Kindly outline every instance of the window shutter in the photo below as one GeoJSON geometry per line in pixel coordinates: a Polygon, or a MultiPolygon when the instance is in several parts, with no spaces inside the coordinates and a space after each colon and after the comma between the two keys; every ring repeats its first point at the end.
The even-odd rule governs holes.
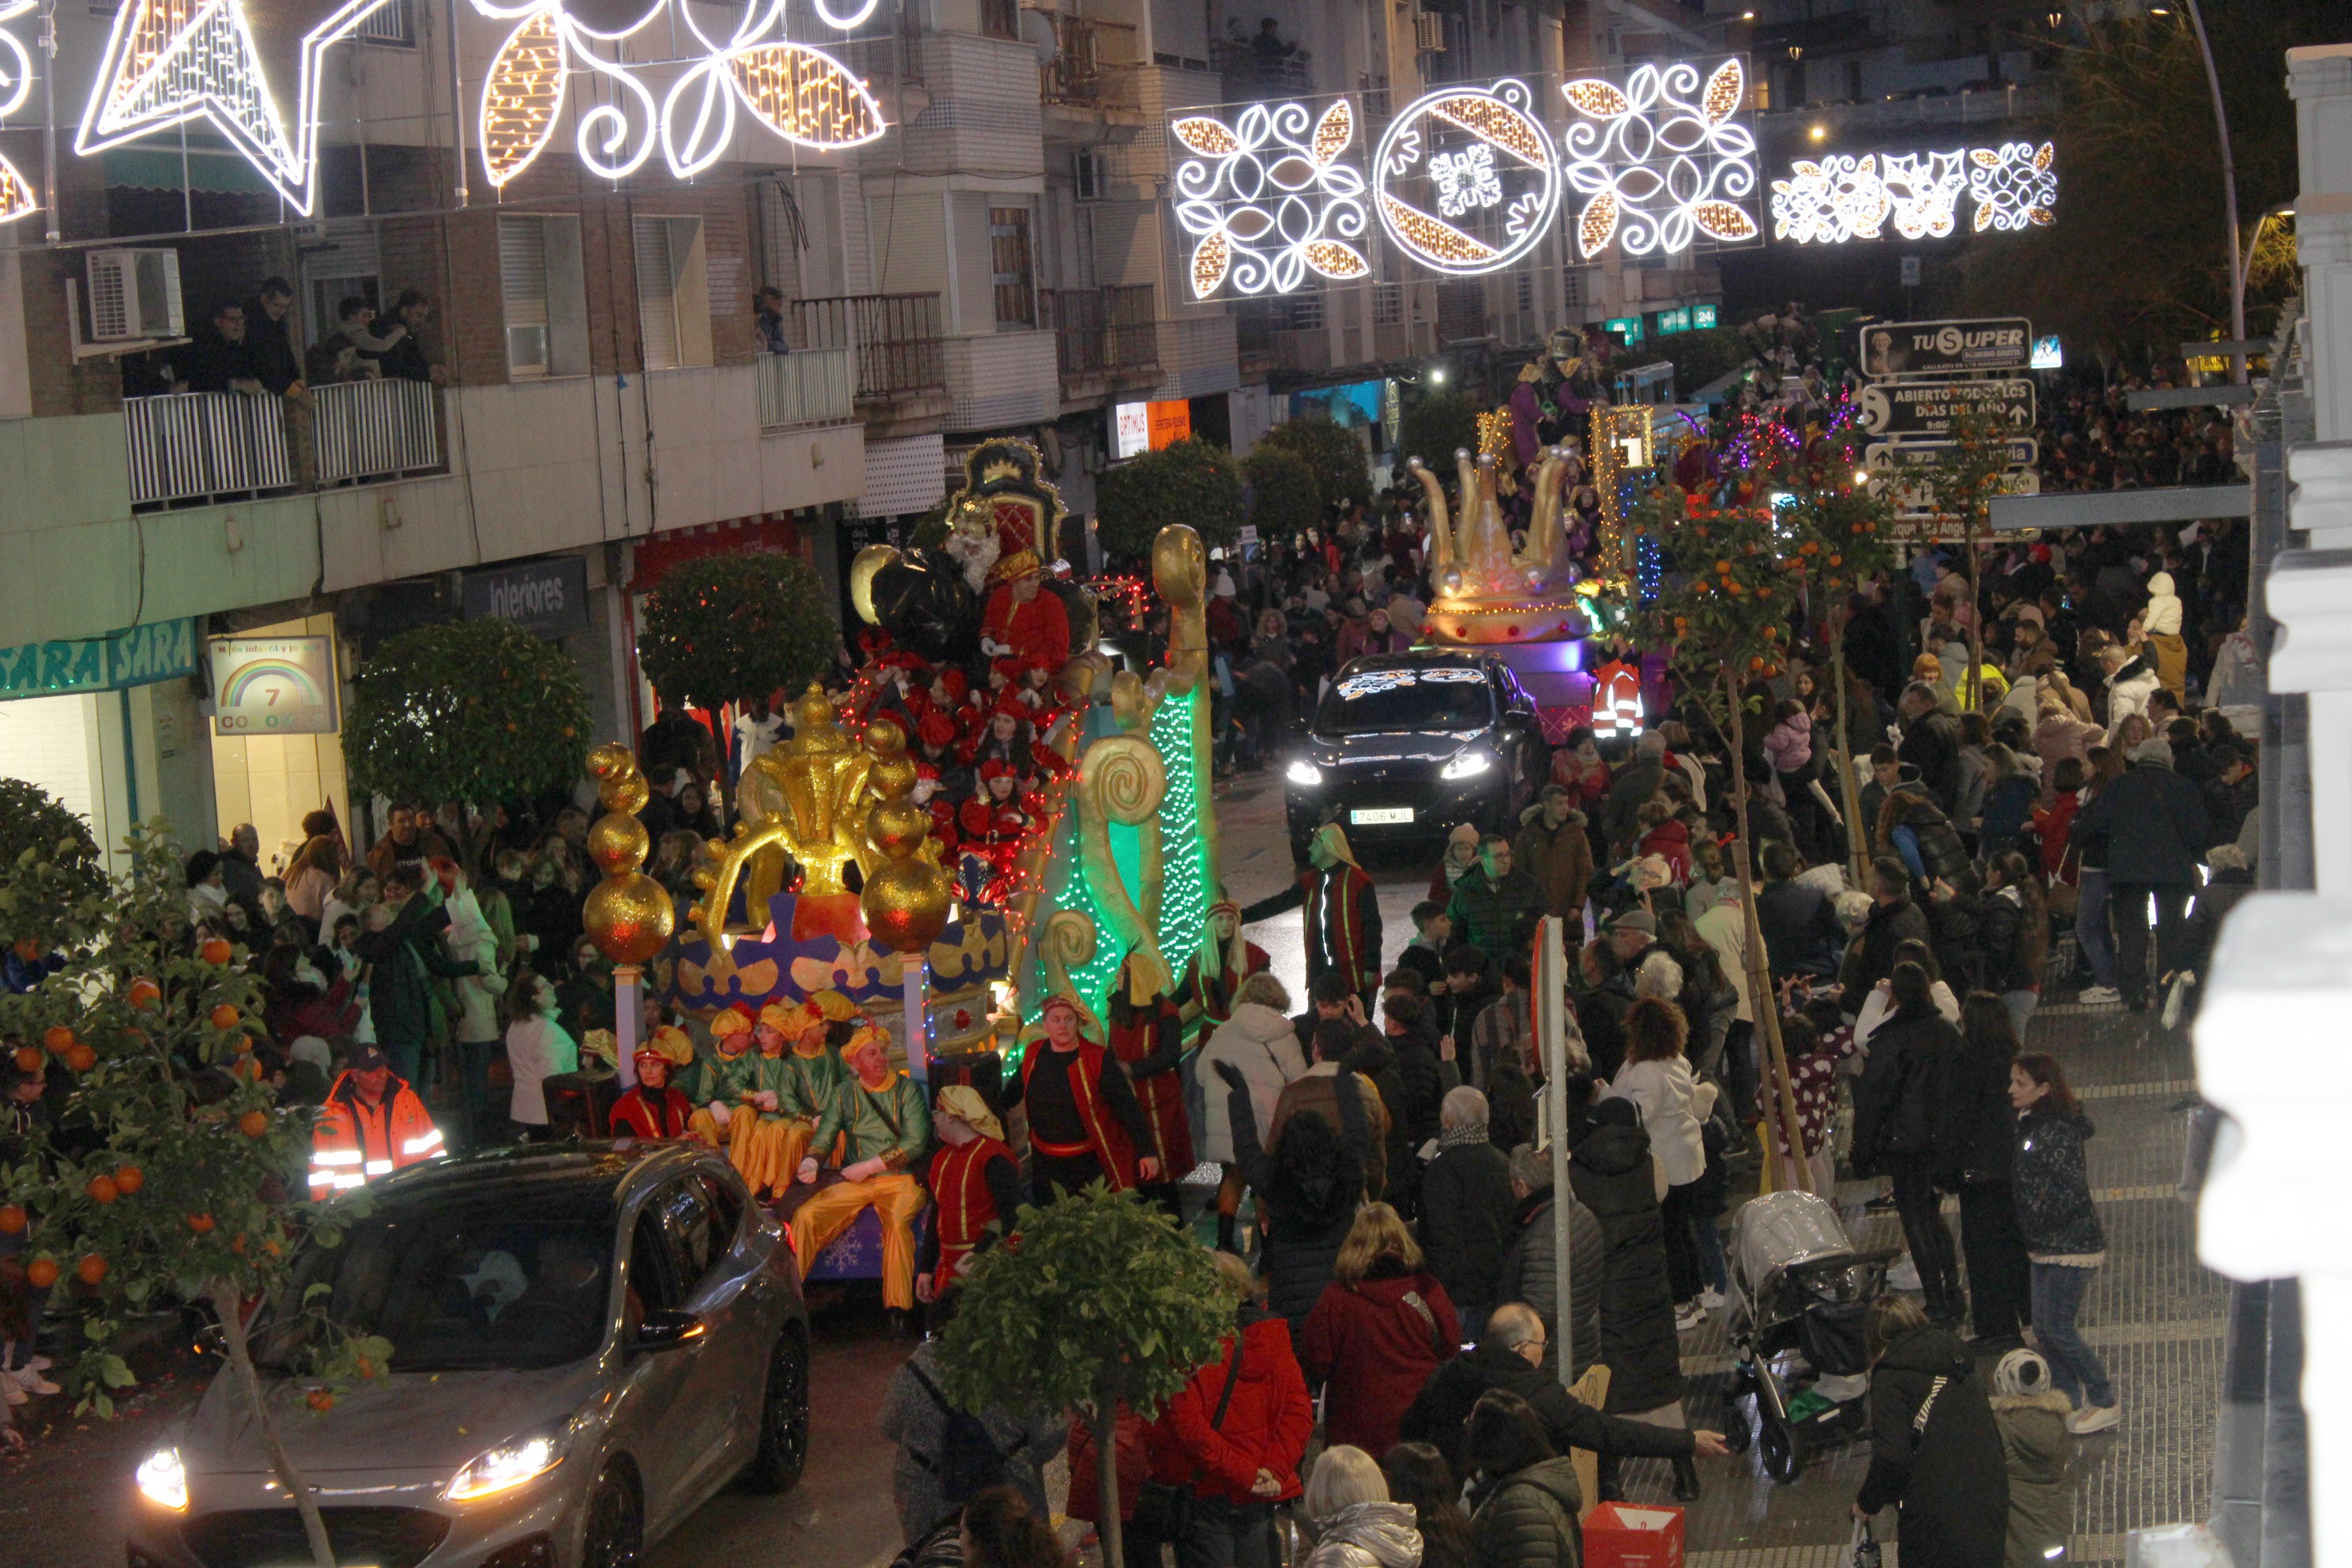
{"type": "Polygon", "coordinates": [[[676,367],[681,361],[677,310],[676,266],[671,237],[671,219],[638,216],[632,223],[645,366],[649,369],[676,367]]]}
{"type": "Polygon", "coordinates": [[[543,222],[534,217],[501,216],[499,221],[499,258],[509,371],[517,374],[544,374],[548,367],[548,282],[543,222]]]}

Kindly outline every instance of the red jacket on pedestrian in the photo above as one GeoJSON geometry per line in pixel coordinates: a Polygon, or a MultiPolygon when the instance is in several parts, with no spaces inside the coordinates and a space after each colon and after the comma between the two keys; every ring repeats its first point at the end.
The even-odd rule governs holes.
{"type": "Polygon", "coordinates": [[[1240,1379],[1222,1422],[1212,1427],[1234,1358],[1234,1340],[1227,1339],[1218,1359],[1199,1370],[1152,1425],[1149,1434],[1152,1479],[1172,1485],[1195,1484],[1199,1495],[1239,1504],[1292,1500],[1302,1492],[1297,1468],[1314,1426],[1313,1405],[1284,1319],[1244,1307],[1240,1379]],[[1250,1489],[1261,1468],[1272,1473],[1282,1489],[1276,1498],[1255,1498],[1250,1489]]]}
{"type": "MultiPolygon", "coordinates": [[[[1115,1438],[1118,1453],[1118,1516],[1123,1522],[1132,1519],[1150,1469],[1149,1426],[1122,1401],[1116,1407],[1115,1438]]],[[[1072,1414],[1066,1444],[1070,1476],[1066,1511],[1070,1519],[1097,1525],[1099,1481],[1091,1421],[1084,1414],[1072,1414]]]]}
{"type": "Polygon", "coordinates": [[[1301,1352],[1307,1379],[1327,1387],[1325,1415],[1328,1443],[1355,1445],[1379,1459],[1397,1442],[1399,1423],[1439,1363],[1458,1354],[1461,1336],[1457,1312],[1442,1285],[1427,1271],[1407,1272],[1389,1256],[1375,1262],[1371,1276],[1354,1285],[1335,1281],[1326,1287],[1308,1316],[1301,1338],[1301,1352]]]}

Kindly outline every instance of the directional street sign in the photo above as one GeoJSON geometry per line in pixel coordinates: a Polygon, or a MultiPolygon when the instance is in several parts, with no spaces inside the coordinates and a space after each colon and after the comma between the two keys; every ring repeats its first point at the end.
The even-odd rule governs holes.
{"type": "MultiPolygon", "coordinates": [[[[1928,504],[1929,497],[1898,488],[1894,492],[1898,512],[1885,536],[1889,543],[1914,544],[1930,542],[1964,542],[1967,533],[1953,518],[1938,516],[1928,504]]],[[[2029,468],[2009,472],[2001,478],[2000,489],[2007,496],[2034,496],[2039,494],[2039,473],[2029,468]]],[[[1978,542],[1990,542],[1990,531],[1980,529],[1978,542]]]]}
{"type": "MultiPolygon", "coordinates": [[[[1932,466],[1956,447],[1956,442],[1935,440],[1872,443],[1864,448],[1864,466],[1875,473],[1895,468],[1932,466]]],[[[2038,461],[2038,437],[2026,437],[2006,442],[2008,465],[2012,468],[2031,468],[2038,461]]]]}
{"type": "Polygon", "coordinates": [[[2021,433],[2030,430],[2035,420],[2035,387],[2030,380],[2021,379],[1993,381],[1958,381],[1878,384],[1863,386],[1858,398],[1863,427],[1869,436],[1945,435],[1954,418],[1966,412],[1995,416],[2004,426],[2021,433]]]}
{"type": "Polygon", "coordinates": [[[1866,324],[1858,329],[1862,373],[1873,381],[1938,374],[1995,374],[2028,370],[2032,353],[2032,327],[2026,319],[1987,319],[1983,320],[1866,324]]]}

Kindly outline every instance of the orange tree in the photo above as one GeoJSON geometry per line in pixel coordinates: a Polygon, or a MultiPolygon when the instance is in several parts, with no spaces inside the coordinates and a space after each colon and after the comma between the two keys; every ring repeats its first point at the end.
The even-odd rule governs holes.
{"type": "MultiPolygon", "coordinates": [[[[1788,656],[1792,621],[1805,579],[1804,567],[1760,485],[1750,489],[1751,499],[1714,506],[1668,484],[1654,490],[1635,506],[1634,524],[1661,542],[1673,570],[1644,610],[1649,641],[1672,648],[1672,664],[1687,694],[1700,701],[1724,737],[1731,756],[1738,845],[1732,859],[1739,883],[1744,921],[1747,978],[1758,1037],[1764,1042],[1763,1074],[1787,1148],[1801,1151],[1792,1087],[1756,912],[1746,759],[1748,715],[1766,718],[1748,689],[1780,672],[1788,656]]],[[[1765,1139],[1768,1185],[1804,1188],[1808,1181],[1801,1157],[1780,1165],[1772,1138],[1765,1139]]]]}
{"type": "Polygon", "coordinates": [[[1860,888],[1873,825],[1862,822],[1851,750],[1850,679],[1843,644],[1855,587],[1894,566],[1894,499],[1871,486],[1861,465],[1865,438],[1853,420],[1852,403],[1842,403],[1832,414],[1825,430],[1808,442],[1801,455],[1785,455],[1773,477],[1776,486],[1790,498],[1776,513],[1785,552],[1795,563],[1822,640],[1827,642],[1836,695],[1836,731],[1831,748],[1839,783],[1839,809],[1846,823],[1850,883],[1860,888]]]}
{"type": "MultiPolygon", "coordinates": [[[[64,1079],[58,1112],[27,1132],[0,1174],[0,1231],[20,1240],[30,1286],[61,1290],[60,1309],[80,1319],[72,1364],[63,1369],[82,1410],[110,1417],[116,1393],[136,1381],[120,1350],[125,1327],[139,1318],[193,1307],[216,1321],[227,1363],[278,1480],[298,1504],[317,1564],[334,1565],[318,1506],[282,1444],[278,1414],[302,1399],[315,1411],[332,1406],[335,1388],[380,1373],[392,1350],[386,1342],[339,1331],[324,1316],[325,1285],[291,1298],[291,1261],[305,1244],[333,1245],[353,1205],[312,1206],[299,1188],[310,1142],[307,1113],[279,1111],[253,1057],[262,995],[246,948],[216,938],[191,942],[178,850],[158,825],[131,836],[129,872],[64,908],[57,920],[65,967],[27,993],[0,996],[0,1042],[21,1069],[64,1079]],[[250,1306],[276,1297],[272,1348],[309,1374],[268,1398],[249,1345],[250,1306]]],[[[166,1491],[175,1480],[166,1464],[152,1478],[166,1491]]]]}

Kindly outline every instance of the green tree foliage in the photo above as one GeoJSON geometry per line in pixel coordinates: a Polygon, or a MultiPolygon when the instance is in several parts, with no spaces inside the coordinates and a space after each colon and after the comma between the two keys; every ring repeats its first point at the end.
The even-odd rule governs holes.
{"type": "MultiPolygon", "coordinates": [[[[2095,26],[2087,47],[2067,52],[2055,142],[2060,187],[2053,225],[2019,236],[1991,236],[1972,245],[1966,261],[1968,307],[1990,314],[2025,314],[2040,331],[2063,331],[2077,358],[2091,351],[2149,351],[2170,359],[2181,341],[2228,332],[2230,268],[2220,153],[2203,58],[2184,6],[2168,14],[2095,26]]],[[[2284,50],[2294,46],[2339,42],[2352,32],[2352,7],[2338,0],[2207,0],[2203,13],[2229,117],[2241,222],[2297,195],[2296,128],[2281,67],[2284,50]]],[[[2277,302],[2294,285],[2284,278],[2248,298],[2248,330],[2258,337],[2272,331],[2277,302]]]]}
{"type": "Polygon", "coordinates": [[[1354,432],[1338,425],[1326,415],[1318,413],[1297,417],[1272,427],[1262,437],[1254,451],[1271,447],[1292,454],[1307,465],[1313,476],[1321,506],[1342,507],[1354,502],[1369,503],[1370,498],[1369,458],[1366,447],[1354,432]]]}
{"type": "Polygon", "coordinates": [[[1261,446],[1241,462],[1241,470],[1250,490],[1249,521],[1258,529],[1262,537],[1287,537],[1318,524],[1322,517],[1321,501],[1314,473],[1306,463],[1285,448],[1261,446]]]}
{"type": "Polygon", "coordinates": [[[268,1397],[248,1347],[245,1302],[271,1300],[268,1331],[302,1368],[312,1409],[331,1405],[335,1388],[382,1373],[393,1346],[335,1328],[314,1299],[291,1294],[291,1265],[305,1245],[332,1246],[360,1205],[313,1205],[301,1184],[310,1142],[310,1111],[282,1111],[250,1056],[265,997],[247,950],[216,940],[188,948],[184,879],[175,847],[160,823],[132,834],[129,874],[59,911],[68,965],[29,993],[0,996],[0,1038],[23,1066],[42,1068],[65,1089],[58,1113],[23,1131],[13,1162],[0,1167],[0,1230],[21,1235],[28,1280],[58,1286],[51,1311],[79,1320],[64,1372],[82,1410],[110,1417],[120,1391],[135,1383],[121,1349],[133,1321],[190,1310],[209,1316],[221,1331],[232,1376],[280,1485],[299,1502],[317,1563],[333,1563],[312,1496],[283,1450],[278,1425],[300,1386],[268,1397]],[[220,1089],[199,1098],[194,1068],[220,1089]]]}
{"type": "Polygon", "coordinates": [[[86,822],[38,786],[16,779],[0,778],[0,943],[26,942],[44,950],[54,947],[62,933],[58,921],[62,910],[101,889],[105,880],[98,847],[86,822]]]}
{"type": "Polygon", "coordinates": [[[419,627],[392,639],[362,667],[344,731],[344,753],[354,790],[407,802],[486,805],[519,799],[572,782],[581,772],[591,721],[585,689],[575,666],[559,647],[502,619],[482,619],[419,627]]]}
{"type": "Polygon", "coordinates": [[[1120,1561],[1114,1414],[1119,1402],[1149,1419],[1214,1356],[1234,1327],[1234,1304],[1208,1252],[1181,1232],[1174,1220],[1133,1191],[1111,1193],[1101,1183],[1042,1209],[1024,1206],[1017,1215],[1018,1241],[985,1251],[957,1291],[962,1299],[938,1347],[945,1393],[965,1408],[996,1407],[1052,1414],[1074,1407],[1087,1415],[1097,1440],[1106,1562],[1120,1561]]]}
{"type": "Polygon", "coordinates": [[[1686,400],[1695,396],[1701,388],[1750,362],[1751,351],[1738,328],[1718,327],[1667,334],[1652,341],[1644,350],[1632,351],[1629,357],[1663,358],[1675,365],[1677,396],[1686,400]]]}
{"type": "Polygon", "coordinates": [[[1406,405],[1401,418],[1400,457],[1417,457],[1429,468],[1449,480],[1454,473],[1454,454],[1458,449],[1476,450],[1478,443],[1476,419],[1481,408],[1465,396],[1454,393],[1426,395],[1406,405]]]}
{"type": "Polygon", "coordinates": [[[793,695],[824,672],[840,639],[840,630],[825,608],[829,597],[814,572],[797,557],[761,553],[705,558],[687,563],[667,576],[647,601],[638,643],[640,664],[665,705],[714,708],[782,691],[793,695]]]}
{"type": "Polygon", "coordinates": [[[1105,551],[1114,559],[1131,563],[1147,559],[1160,528],[1178,523],[1194,528],[1207,546],[1229,546],[1236,542],[1244,514],[1240,468],[1226,449],[1198,438],[1188,438],[1104,470],[1097,479],[1098,536],[1105,551]]]}

